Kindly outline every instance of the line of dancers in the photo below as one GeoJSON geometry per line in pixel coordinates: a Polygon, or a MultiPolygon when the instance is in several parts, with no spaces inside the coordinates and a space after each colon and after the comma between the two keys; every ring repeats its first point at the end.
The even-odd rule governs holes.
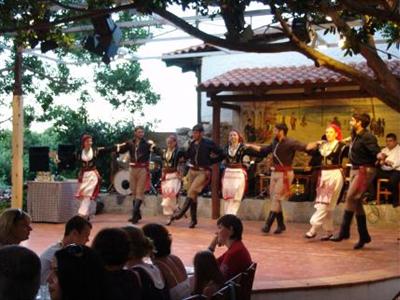
{"type": "Polygon", "coordinates": [[[325,232],[321,240],[341,241],[350,237],[350,227],[354,214],[357,221],[359,240],[353,247],[358,250],[371,241],[367,228],[365,212],[362,203],[364,194],[374,179],[376,172],[376,161],[386,159],[378,145],[376,137],[367,129],[370,122],[369,114],[355,114],[351,117],[352,134],[349,138],[343,140],[340,128],[334,124],[327,125],[324,139],[306,144],[286,136],[289,128],[283,123],[275,124],[272,143],[264,147],[253,144],[245,144],[240,133],[236,130],[230,131],[227,145],[223,148],[204,136],[204,128],[200,123],[192,128],[192,138],[187,149],[179,148],[176,135],[170,135],[166,141],[166,148],[162,149],[144,138],[145,130],[139,126],[134,129],[134,136],[132,140],[109,147],[97,148],[93,147],[92,137],[88,135],[82,136],[82,148],[76,157],[81,165],[77,197],[82,200],[79,210],[80,215],[89,216],[90,203],[97,195],[100,183],[100,176],[96,169],[97,156],[114,151],[118,153],[130,152],[130,185],[133,201],[130,222],[136,224],[142,219],[141,210],[146,187],[149,183],[149,159],[152,151],[161,156],[163,161],[162,189],[162,203],[164,214],[169,215],[168,225],[182,218],[189,210],[190,214],[189,228],[194,228],[197,224],[197,197],[209,183],[211,176],[211,165],[222,162],[226,165],[222,178],[222,196],[224,200],[224,213],[236,215],[246,190],[247,172],[251,157],[265,157],[271,154],[273,163],[270,184],[271,209],[261,230],[265,233],[269,233],[276,219],[277,226],[274,233],[279,234],[286,230],[282,209],[282,201],[288,200],[290,193],[290,186],[294,178],[292,164],[296,151],[311,152],[319,156],[321,168],[318,178],[315,211],[310,220],[311,228],[305,235],[306,238],[314,238],[321,227],[325,232]],[[332,213],[337,203],[344,184],[342,161],[345,155],[346,143],[349,144],[348,156],[351,164],[350,180],[345,202],[345,210],[339,232],[334,236],[332,213]],[[178,167],[183,161],[189,167],[188,174],[187,196],[182,206],[178,206],[177,198],[182,184],[182,175],[178,167]]]}

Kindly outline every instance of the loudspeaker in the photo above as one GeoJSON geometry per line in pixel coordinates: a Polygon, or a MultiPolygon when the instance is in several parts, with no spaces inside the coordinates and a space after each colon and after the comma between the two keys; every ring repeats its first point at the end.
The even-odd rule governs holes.
{"type": "Polygon", "coordinates": [[[60,170],[73,170],[75,167],[75,160],[76,162],[75,153],[75,147],[74,145],[66,144],[62,144],[58,145],[58,157],[59,161],[58,168],[60,170]]]}
{"type": "Polygon", "coordinates": [[[49,170],[49,147],[30,147],[29,150],[29,168],[31,172],[36,172],[43,171],[48,172],[49,170]]]}

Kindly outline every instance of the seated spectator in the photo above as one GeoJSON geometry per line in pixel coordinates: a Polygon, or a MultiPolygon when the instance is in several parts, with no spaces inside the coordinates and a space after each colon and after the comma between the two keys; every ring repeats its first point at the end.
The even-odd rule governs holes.
{"type": "Polygon", "coordinates": [[[146,263],[142,260],[146,257],[148,257],[152,254],[153,248],[153,244],[151,240],[145,236],[143,232],[140,228],[132,226],[128,226],[123,228],[128,235],[128,237],[130,244],[130,253],[126,267],[138,274],[139,278],[140,286],[142,290],[142,299],[166,300],[170,299],[168,288],[159,269],[154,265],[146,263]]]}
{"type": "Polygon", "coordinates": [[[152,262],[159,268],[166,282],[170,294],[171,300],[179,300],[184,298],[190,296],[191,288],[189,279],[187,275],[185,267],[181,260],[176,256],[171,254],[171,247],[172,241],[171,236],[166,228],[159,224],[152,223],[150,224],[146,224],[142,229],[145,235],[152,240],[155,248],[152,258],[152,262]]]}
{"type": "Polygon", "coordinates": [[[194,260],[194,284],[193,295],[202,294],[208,298],[206,299],[211,299],[212,295],[218,291],[222,287],[224,283],[224,277],[220,270],[217,262],[212,252],[208,251],[200,251],[195,255],[194,260]]]}
{"type": "Polygon", "coordinates": [[[41,283],[42,285],[46,284],[47,279],[49,275],[51,268],[51,262],[53,261],[55,252],[70,244],[84,245],[88,242],[92,226],[90,222],[80,216],[74,216],[66,223],[65,228],[64,235],[62,240],[49,247],[42,253],[40,257],[41,263],[41,283]]]}
{"type": "Polygon", "coordinates": [[[93,240],[92,248],[99,254],[105,266],[107,283],[109,288],[109,299],[118,300],[132,300],[141,299],[141,290],[139,284],[138,277],[134,272],[124,269],[124,267],[127,261],[130,250],[130,242],[129,244],[127,233],[118,228],[107,228],[100,231],[93,240]]]}
{"type": "Polygon", "coordinates": [[[398,144],[397,137],[394,133],[390,133],[386,135],[386,147],[382,149],[378,156],[380,167],[377,171],[377,178],[384,178],[389,179],[388,187],[392,194],[392,203],[394,207],[400,206],[399,191],[398,187],[400,180],[400,145],[398,144]]]}
{"type": "Polygon", "coordinates": [[[216,232],[216,236],[211,243],[208,249],[212,252],[214,252],[217,245],[220,246],[225,246],[229,249],[221,256],[217,260],[219,266],[221,271],[224,276],[225,280],[228,280],[240,273],[243,272],[251,265],[252,261],[249,253],[242,241],[243,226],[241,220],[234,215],[227,214],[217,220],[218,231],[216,232]]]}
{"type": "Polygon", "coordinates": [[[5,300],[31,300],[35,299],[40,285],[40,261],[38,256],[32,251],[26,248],[14,245],[6,246],[0,249],[0,299],[5,300]]]}
{"type": "Polygon", "coordinates": [[[30,225],[31,219],[29,215],[20,209],[6,209],[0,216],[0,247],[7,245],[18,245],[23,241],[28,239],[32,229],[30,225]]]}
{"type": "Polygon", "coordinates": [[[55,258],[52,263],[52,268],[48,280],[50,296],[52,300],[113,300],[107,298],[108,292],[105,277],[105,270],[101,260],[97,253],[92,249],[85,246],[72,244],[65,247],[55,253],[55,258]]]}

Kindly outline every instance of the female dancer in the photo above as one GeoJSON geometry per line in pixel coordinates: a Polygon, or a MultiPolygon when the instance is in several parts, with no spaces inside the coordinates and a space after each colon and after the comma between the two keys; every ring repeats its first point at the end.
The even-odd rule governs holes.
{"type": "Polygon", "coordinates": [[[247,178],[247,168],[245,163],[250,163],[249,156],[259,156],[259,152],[246,147],[243,143],[243,138],[237,130],[231,130],[229,134],[229,140],[224,149],[224,155],[226,168],[222,178],[222,196],[225,201],[224,210],[225,214],[231,214],[236,215],[240,207],[240,204],[246,190],[247,178]]]}
{"type": "Polygon", "coordinates": [[[167,147],[164,151],[157,148],[153,150],[162,157],[163,168],[162,171],[162,180],[161,185],[162,197],[162,201],[163,211],[164,215],[171,216],[177,208],[177,195],[179,194],[181,187],[181,175],[178,170],[178,166],[181,160],[184,156],[184,152],[178,148],[177,139],[176,135],[172,134],[167,137],[166,142],[167,147]]]}
{"type": "Polygon", "coordinates": [[[317,194],[315,204],[316,211],[312,216],[310,220],[311,228],[305,235],[306,238],[313,238],[317,235],[317,231],[322,227],[325,231],[325,233],[321,238],[322,241],[328,241],[333,234],[333,220],[332,213],[336,205],[344,183],[344,177],[342,171],[342,162],[345,146],[345,144],[341,142],[342,136],[340,128],[334,124],[330,124],[326,129],[325,134],[326,138],[326,142],[321,144],[318,151],[319,151],[321,162],[321,171],[318,177],[317,190],[317,194]]]}
{"type": "Polygon", "coordinates": [[[116,150],[116,147],[102,147],[96,148],[92,147],[93,141],[92,136],[86,134],[81,137],[81,143],[82,149],[76,154],[76,158],[80,165],[80,170],[78,178],[79,186],[76,195],[77,199],[81,200],[81,203],[78,212],[79,215],[86,218],[89,218],[90,212],[91,201],[95,199],[99,192],[100,188],[101,181],[101,177],[96,167],[96,160],[100,155],[111,152],[116,150]]]}

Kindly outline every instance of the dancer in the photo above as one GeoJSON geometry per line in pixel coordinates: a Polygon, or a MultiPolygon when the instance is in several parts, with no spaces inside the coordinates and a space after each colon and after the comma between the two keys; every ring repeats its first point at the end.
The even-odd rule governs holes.
{"type": "Polygon", "coordinates": [[[359,236],[359,241],[354,245],[354,249],[358,249],[363,248],[365,244],[370,242],[371,238],[367,230],[366,217],[363,205],[363,196],[373,181],[376,173],[375,163],[378,157],[380,150],[376,137],[366,129],[370,123],[370,115],[363,113],[364,114],[355,113],[351,119],[350,124],[352,128],[351,141],[349,153],[349,158],[352,165],[350,173],[350,182],[345,201],[345,211],[339,233],[331,238],[330,240],[337,242],[350,238],[350,228],[354,212],[356,215],[357,225],[359,236]]]}
{"type": "Polygon", "coordinates": [[[180,173],[178,170],[178,166],[184,157],[185,152],[178,148],[177,139],[177,135],[172,134],[167,137],[166,142],[167,148],[164,150],[162,150],[157,147],[154,148],[154,152],[162,157],[163,168],[162,169],[162,180],[161,184],[162,198],[162,203],[163,211],[164,215],[171,216],[177,208],[177,197],[180,191],[182,182],[180,173]]]}
{"type": "Polygon", "coordinates": [[[268,217],[262,229],[263,232],[268,233],[275,219],[277,220],[278,227],[274,232],[274,234],[280,234],[287,228],[285,227],[281,201],[288,200],[290,193],[290,186],[294,177],[294,173],[292,168],[292,164],[296,151],[302,151],[304,152],[316,148],[319,142],[305,144],[296,140],[287,137],[288,128],[286,124],[282,123],[275,124],[274,131],[275,138],[271,144],[265,147],[250,144],[246,145],[261,153],[261,155],[265,157],[272,152],[273,162],[274,166],[271,173],[270,193],[271,201],[271,209],[268,217]]]}
{"type": "Polygon", "coordinates": [[[333,234],[333,218],[332,214],[341,192],[344,182],[344,177],[342,171],[342,161],[344,153],[345,144],[341,142],[342,138],[342,134],[340,128],[334,124],[330,124],[326,129],[325,134],[326,138],[326,142],[322,143],[319,148],[321,170],[317,182],[317,194],[315,204],[316,211],[312,216],[310,220],[311,228],[305,235],[306,238],[314,238],[317,234],[317,232],[322,226],[326,233],[321,238],[322,241],[328,241],[333,234]]]}
{"type": "Polygon", "coordinates": [[[122,153],[129,151],[130,157],[130,187],[133,199],[132,204],[132,216],[128,221],[134,224],[138,223],[141,218],[142,218],[140,208],[144,199],[144,195],[146,187],[149,183],[149,165],[150,153],[154,144],[144,139],[144,127],[138,125],[134,130],[134,135],[133,140],[117,145],[117,152],[122,153]]]}
{"type": "Polygon", "coordinates": [[[215,163],[220,162],[223,158],[223,152],[221,148],[212,141],[203,137],[204,131],[203,125],[199,124],[194,126],[192,130],[193,134],[193,138],[185,155],[186,159],[188,159],[190,169],[188,173],[189,185],[186,198],[182,208],[173,214],[167,225],[169,225],[175,220],[182,218],[186,211],[190,208],[190,212],[191,220],[189,228],[194,228],[197,224],[197,199],[198,195],[208,183],[210,178],[210,166],[215,163]]]}
{"type": "Polygon", "coordinates": [[[231,130],[229,134],[229,141],[224,150],[225,163],[226,167],[222,179],[222,196],[225,201],[224,208],[224,214],[231,214],[236,215],[240,207],[240,204],[246,189],[247,179],[247,170],[246,163],[249,163],[249,156],[259,156],[259,152],[247,147],[243,143],[243,138],[237,130],[231,130]]]}
{"type": "Polygon", "coordinates": [[[92,147],[93,143],[93,139],[91,135],[87,134],[84,134],[81,139],[81,143],[82,149],[76,154],[76,158],[80,165],[80,169],[78,178],[79,186],[75,196],[81,201],[80,207],[77,214],[89,220],[90,216],[90,210],[91,204],[96,198],[99,192],[101,183],[101,177],[96,167],[96,161],[100,156],[116,150],[116,146],[108,147],[92,147]]]}

